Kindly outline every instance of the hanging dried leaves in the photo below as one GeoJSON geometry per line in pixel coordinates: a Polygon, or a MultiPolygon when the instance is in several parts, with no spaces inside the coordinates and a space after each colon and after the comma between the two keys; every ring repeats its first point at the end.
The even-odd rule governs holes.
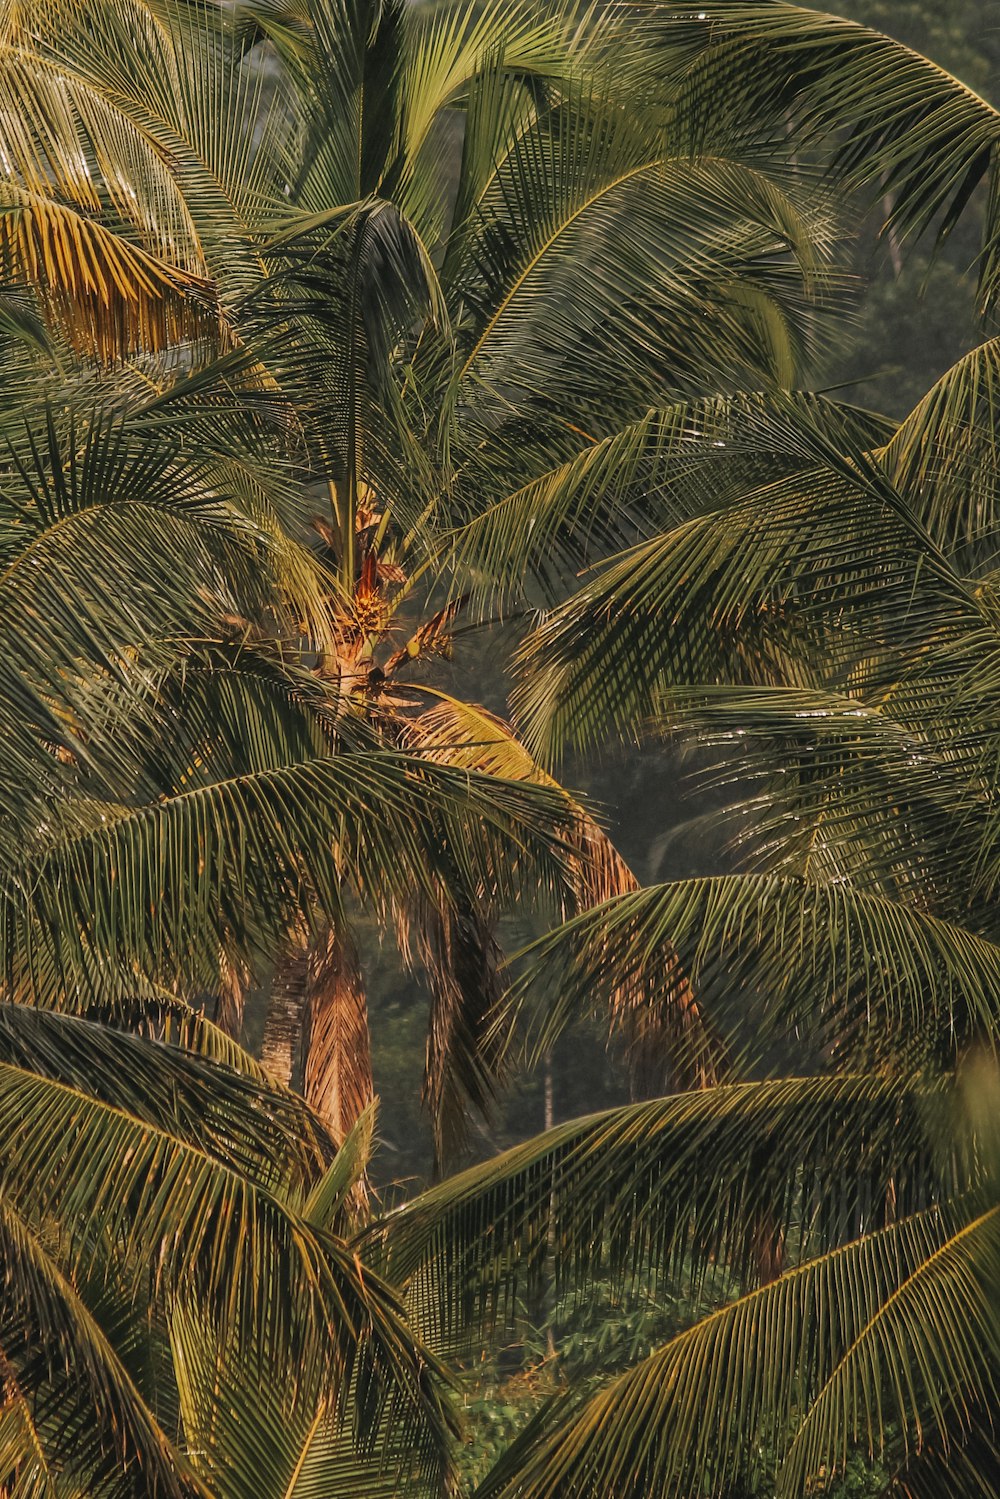
{"type": "Polygon", "coordinates": [[[6,185],[0,192],[0,269],[7,279],[26,281],[35,289],[45,313],[76,351],[112,363],[141,350],[160,351],[188,338],[223,333],[211,280],[167,263],[74,208],[6,185]]]}

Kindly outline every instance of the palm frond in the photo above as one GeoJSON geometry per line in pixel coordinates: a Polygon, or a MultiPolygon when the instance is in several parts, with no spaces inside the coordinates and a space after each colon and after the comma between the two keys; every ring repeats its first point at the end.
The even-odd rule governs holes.
{"type": "MultiPolygon", "coordinates": [[[[882,1388],[887,1370],[895,1383],[893,1414],[900,1420],[904,1451],[921,1444],[923,1429],[930,1422],[943,1431],[950,1424],[967,1429],[971,1406],[995,1404],[1000,1380],[1000,1339],[990,1305],[1000,1269],[1000,1207],[992,1206],[956,1230],[934,1254],[911,1271],[855,1336],[831,1372],[798,1427],[782,1467],[778,1492],[789,1495],[799,1493],[806,1473],[836,1471],[846,1460],[848,1442],[863,1420],[860,1411],[872,1412],[877,1388],[882,1388]]],[[[867,1419],[869,1448],[878,1448],[885,1442],[877,1424],[886,1418],[869,1414],[867,1419]]]]}
{"type": "Polygon", "coordinates": [[[995,1398],[998,1365],[996,1327],[988,1290],[1000,1246],[1000,1207],[960,1215],[931,1210],[834,1249],[731,1303],[682,1333],[561,1422],[556,1412],[551,1436],[500,1467],[479,1495],[562,1496],[612,1491],[621,1495],[686,1495],[694,1481],[721,1495],[731,1483],[754,1478],[754,1460],[744,1434],[781,1443],[789,1424],[801,1419],[781,1476],[781,1493],[797,1493],[835,1473],[852,1442],[861,1439],[870,1450],[883,1451],[889,1425],[897,1422],[906,1440],[918,1440],[922,1422],[962,1411],[969,1399],[986,1405],[995,1398]]]}
{"type": "MultiPolygon", "coordinates": [[[[607,437],[581,445],[574,437],[572,455],[552,454],[556,461],[524,482],[524,453],[512,454],[521,483],[482,507],[481,491],[487,482],[473,464],[460,474],[449,506],[472,513],[449,540],[460,576],[467,571],[490,601],[520,596],[529,577],[547,599],[563,598],[574,577],[605,557],[703,513],[721,510],[760,482],[811,467],[815,456],[796,427],[799,413],[802,427],[820,427],[831,441],[853,450],[889,436],[892,428],[855,411],[809,395],[784,396],[779,400],[752,391],[728,397],[714,396],[650,410],[607,437]]],[[[503,451],[491,443],[487,458],[496,492],[503,451]]]]}
{"type": "Polygon", "coordinates": [[[730,1028],[754,1057],[780,1034],[806,1032],[817,1057],[828,1047],[848,1058],[854,1049],[893,1052],[918,1035],[931,1053],[937,1046],[957,1054],[979,1037],[994,1036],[1000,1022],[994,998],[1000,978],[1000,947],[972,930],[887,894],[817,877],[742,874],[674,882],[623,893],[577,916],[526,950],[529,972],[515,991],[515,1003],[540,995],[543,1009],[536,1036],[537,1050],[548,1047],[567,1022],[633,983],[653,1012],[676,1005],[676,990],[689,982],[702,1008],[730,1028]],[[744,1028],[751,1015],[753,1035],[744,1028]]]}
{"type": "Polygon", "coordinates": [[[875,680],[847,692],[783,686],[734,687],[668,692],[657,706],[667,722],[700,735],[725,760],[710,780],[730,787],[739,782],[738,809],[746,820],[739,840],[749,868],[775,870],[878,890],[965,923],[991,922],[974,908],[991,894],[997,875],[997,830],[990,808],[996,750],[989,721],[995,688],[995,629],[985,607],[977,624],[953,626],[942,616],[932,652],[919,637],[898,654],[874,648],[855,668],[859,677],[870,672],[875,680]]]}
{"type": "Polygon", "coordinates": [[[997,291],[997,195],[994,189],[1000,117],[991,105],[948,72],[901,43],[853,21],[783,3],[760,4],[752,0],[714,0],[696,10],[673,0],[629,7],[640,40],[636,70],[655,91],[665,76],[683,114],[710,130],[719,116],[740,122],[750,136],[765,141],[779,132],[800,147],[822,147],[840,178],[850,187],[867,187],[890,201],[885,228],[915,237],[934,225],[942,238],[950,232],[980,182],[991,184],[980,265],[980,292],[985,307],[991,306],[997,291]]]}
{"type": "Polygon", "coordinates": [[[896,487],[906,498],[937,544],[947,550],[962,548],[994,560],[997,528],[996,497],[1000,459],[997,449],[995,412],[1000,384],[1000,344],[991,339],[969,353],[939,379],[898,428],[881,452],[880,460],[896,487]]]}
{"type": "MultiPolygon", "coordinates": [[[[405,725],[403,742],[413,742],[431,760],[510,779],[549,786],[564,795],[570,824],[567,833],[570,857],[568,888],[561,903],[564,914],[585,911],[639,889],[635,876],[597,820],[541,768],[507,723],[482,708],[425,688],[438,702],[405,725]]],[[[716,1038],[705,1025],[698,1002],[677,959],[664,947],[663,960],[672,973],[672,1004],[651,1007],[647,990],[623,970],[621,983],[603,990],[611,1037],[624,1036],[632,1070],[648,1079],[667,1070],[679,1083],[714,1080],[724,1060],[716,1038]]],[[[483,1012],[491,1019],[485,1049],[494,1053],[493,1076],[501,1077],[505,1041],[512,1027],[497,994],[483,1012]]]]}
{"type": "Polygon", "coordinates": [[[0,1450],[0,1468],[5,1482],[31,1484],[30,1493],[54,1488],[52,1473],[67,1470],[77,1479],[113,1496],[189,1496],[203,1492],[178,1449],[163,1430],[84,1301],[59,1258],[18,1212],[6,1180],[0,1203],[0,1275],[3,1281],[4,1307],[0,1333],[5,1382],[12,1381],[21,1430],[11,1431],[5,1416],[8,1440],[0,1450]],[[30,1430],[30,1446],[21,1445],[25,1421],[30,1430]],[[68,1367],[74,1372],[71,1383],[60,1377],[68,1367]]]}
{"type": "Polygon", "coordinates": [[[171,1134],[177,1141],[196,1146],[206,1155],[239,1169],[250,1180],[268,1189],[308,1185],[322,1168],[325,1151],[313,1120],[299,1099],[271,1088],[263,1081],[169,1045],[112,1028],[105,1022],[4,1003],[0,1008],[0,1061],[14,1082],[21,1071],[49,1081],[55,1090],[82,1091],[96,1103],[127,1112],[134,1121],[171,1134]]]}
{"type": "Polygon", "coordinates": [[[718,512],[696,517],[595,570],[576,595],[536,626],[520,653],[529,674],[515,693],[529,746],[556,754],[570,740],[590,745],[611,732],[632,731],[655,713],[665,693],[676,687],[722,681],[800,687],[840,686],[848,677],[855,691],[894,685],[906,651],[933,631],[944,639],[978,630],[983,622],[972,598],[896,495],[861,454],[848,462],[828,453],[827,465],[767,484],[718,512]]]}
{"type": "Polygon", "coordinates": [[[303,1215],[311,1224],[342,1236],[347,1228],[356,1228],[359,1210],[368,1204],[365,1177],[372,1153],[378,1103],[377,1099],[371,1098],[357,1117],[341,1143],[333,1160],[321,1178],[311,1190],[303,1206],[303,1215]]]}
{"type": "MultiPolygon", "coordinates": [[[[197,1297],[201,1312],[220,1336],[246,1339],[247,1346],[267,1346],[273,1359],[307,1360],[332,1390],[363,1374],[376,1411],[395,1401],[413,1421],[435,1420],[433,1395],[425,1408],[420,1372],[426,1362],[407,1330],[393,1293],[342,1242],[311,1226],[282,1200],[288,1184],[284,1175],[243,1172],[238,1133],[227,1153],[226,1142],[194,1141],[113,1097],[14,1062],[0,1062],[0,1130],[5,1141],[4,1203],[35,1231],[59,1222],[68,1247],[65,1256],[67,1274],[88,1263],[97,1246],[112,1246],[135,1294],[169,1305],[181,1292],[197,1297]]],[[[168,1051],[160,1067],[181,1068],[168,1051]]]]}
{"type": "Polygon", "coordinates": [[[171,1336],[186,1442],[197,1455],[197,1467],[213,1491],[237,1499],[311,1499],[311,1495],[334,1499],[353,1494],[366,1499],[387,1499],[403,1491],[429,1499],[451,1489],[447,1451],[454,1423],[446,1404],[440,1371],[430,1363],[420,1373],[427,1418],[422,1424],[400,1405],[381,1416],[370,1407],[362,1379],[350,1393],[329,1389],[316,1366],[299,1365],[293,1379],[276,1378],[266,1349],[217,1338],[192,1306],[180,1306],[171,1320],[171,1336]]]}
{"type": "Polygon", "coordinates": [[[38,288],[43,306],[76,351],[94,354],[108,363],[141,349],[162,350],[209,331],[221,331],[210,281],[161,262],[93,220],[37,194],[5,187],[0,204],[0,260],[5,276],[29,282],[38,288]]]}
{"type": "MultiPolygon", "coordinates": [[[[556,86],[573,77],[579,66],[580,45],[574,45],[568,8],[512,4],[509,0],[494,0],[476,14],[454,6],[440,7],[426,16],[418,13],[409,49],[406,89],[410,105],[407,117],[407,151],[413,157],[420,151],[444,108],[467,103],[470,94],[487,71],[525,91],[556,86]]],[[[499,133],[495,123],[490,133],[495,141],[499,133]]]]}
{"type": "Polygon", "coordinates": [[[476,315],[458,327],[461,359],[453,387],[470,446],[487,436],[515,401],[521,415],[537,410],[585,428],[609,382],[630,398],[636,415],[671,389],[702,390],[724,371],[727,384],[744,371],[750,384],[790,383],[809,346],[817,300],[822,297],[829,224],[763,172],[725,156],[696,159],[651,134],[643,123],[594,94],[578,93],[520,135],[479,210],[481,228],[466,244],[466,268],[454,291],[476,315]],[[582,353],[600,349],[599,373],[582,353]]]}
{"type": "Polygon", "coordinates": [[[934,1160],[929,1141],[956,1138],[947,1103],[934,1085],[843,1074],[716,1086],[571,1121],[441,1183],[373,1225],[364,1241],[395,1282],[406,1287],[420,1327],[433,1346],[464,1346],[483,1326],[512,1318],[519,1297],[551,1272],[560,1287],[584,1287],[592,1276],[677,1273],[692,1260],[703,1269],[722,1260],[752,1276],[761,1273],[760,1224],[767,1221],[772,1239],[803,1255],[858,1232],[909,1201],[917,1208],[936,1182],[977,1180],[978,1167],[934,1160]]]}
{"type": "Polygon", "coordinates": [[[343,880],[374,906],[422,889],[436,893],[439,878],[455,879],[467,890],[484,889],[506,904],[533,886],[556,900],[564,879],[563,837],[567,822],[564,799],[544,787],[506,783],[387,750],[289,761],[186,788],[136,808],[103,802],[69,805],[33,860],[14,874],[0,918],[11,936],[10,954],[25,952],[23,985],[34,984],[43,995],[68,986],[100,991],[103,962],[135,963],[147,974],[183,974],[209,985],[217,971],[219,944],[239,932],[266,957],[298,918],[305,893],[313,896],[330,919],[339,917],[343,880]]]}

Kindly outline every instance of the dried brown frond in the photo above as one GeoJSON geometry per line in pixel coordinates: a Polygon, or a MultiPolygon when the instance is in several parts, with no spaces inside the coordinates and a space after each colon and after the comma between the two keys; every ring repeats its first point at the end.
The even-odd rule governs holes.
{"type": "Polygon", "coordinates": [[[468,603],[468,596],[463,596],[450,602],[419,627],[403,646],[391,655],[385,664],[384,670],[387,677],[392,677],[401,667],[409,662],[430,654],[450,655],[452,639],[450,627],[468,603]]]}
{"type": "Polygon", "coordinates": [[[304,1090],[306,1099],[319,1115],[335,1141],[340,1144],[373,1097],[367,997],[356,948],[349,933],[330,926],[314,941],[309,956],[304,1090]]]}
{"type": "Polygon", "coordinates": [[[47,316],[57,325],[73,348],[111,364],[139,351],[161,351],[189,338],[222,335],[223,329],[212,283],[205,277],[165,262],[77,209],[5,183],[0,194],[0,267],[6,278],[29,282],[36,290],[47,316]]]}
{"type": "MultiPolygon", "coordinates": [[[[659,987],[655,1001],[650,986],[638,977],[626,977],[611,997],[609,1012],[610,1035],[624,1040],[633,1090],[637,1096],[655,1095],[672,1086],[708,1086],[717,1081],[721,1055],[716,1039],[709,1033],[697,999],[675,953],[664,954],[673,982],[659,987]]],[[[552,786],[559,785],[532,757],[509,724],[481,707],[443,698],[435,706],[402,726],[405,742],[432,760],[511,779],[528,780],[552,786]]],[[[638,889],[639,882],[603,828],[583,805],[565,792],[572,813],[568,840],[573,850],[562,911],[566,918],[638,889]]]]}
{"type": "Polygon", "coordinates": [[[437,1173],[466,1146],[470,1109],[487,1118],[505,1074],[505,1044],[500,1028],[503,956],[495,938],[495,925],[486,908],[465,900],[457,908],[442,889],[440,901],[434,903],[421,893],[395,912],[397,937],[404,959],[410,966],[421,965],[427,977],[431,1000],[426,1052],[423,1099],[432,1120],[437,1173]]]}

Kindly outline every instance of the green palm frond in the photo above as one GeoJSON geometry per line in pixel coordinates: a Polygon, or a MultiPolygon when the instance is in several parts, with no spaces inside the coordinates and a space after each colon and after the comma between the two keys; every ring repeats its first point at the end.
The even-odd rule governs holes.
{"type": "Polygon", "coordinates": [[[329,1146],[299,1098],[278,1090],[260,1078],[243,1075],[174,1046],[130,1034],[93,1019],[41,1011],[21,1004],[0,1005],[0,1060],[5,1068],[26,1071],[65,1090],[83,1090],[89,1097],[128,1112],[135,1121],[166,1132],[242,1172],[248,1180],[273,1190],[308,1186],[322,1169],[329,1146]]]}
{"type": "MultiPolygon", "coordinates": [[[[223,1066],[273,1090],[273,1083],[259,1062],[217,1020],[213,1021],[205,1012],[157,985],[137,978],[135,974],[123,973],[117,978],[108,973],[100,1000],[94,1003],[75,993],[58,992],[51,997],[60,1013],[75,1014],[103,1025],[159,1040],[223,1066]]],[[[289,1094],[286,1100],[295,1111],[302,1111],[302,1104],[297,1095],[289,1094]]],[[[315,1129],[314,1120],[303,1126],[307,1135],[315,1129]]]]}
{"type": "Polygon", "coordinates": [[[242,1493],[239,1487],[215,1487],[210,1430],[221,1419],[217,1388],[191,1416],[183,1360],[177,1366],[181,1407],[194,1470],[162,1431],[156,1411],[171,1411],[170,1370],[156,1350],[160,1321],[182,1319],[189,1300],[198,1305],[197,1330],[205,1347],[228,1349],[239,1368],[257,1359],[256,1388],[266,1389],[263,1368],[295,1367],[297,1377],[275,1383],[275,1414],[287,1436],[293,1414],[312,1427],[317,1410],[326,1412],[325,1461],[334,1449],[347,1465],[362,1458],[378,1473],[384,1448],[399,1463],[408,1452],[433,1493],[444,1469],[450,1423],[439,1370],[412,1336],[392,1291],[323,1225],[332,1208],[331,1172],[324,1172],[318,1132],[306,1109],[289,1095],[198,1057],[86,1021],[8,1005],[0,1007],[0,1132],[5,1140],[0,1209],[5,1298],[0,1343],[8,1400],[0,1430],[4,1480],[57,1473],[55,1492],[64,1496],[63,1472],[112,1495],[242,1493]],[[345,1405],[355,1414],[344,1427],[345,1405]]]}
{"type": "Polygon", "coordinates": [[[0,1425],[0,1475],[13,1492],[64,1494],[62,1474],[66,1467],[77,1482],[112,1496],[190,1496],[204,1493],[176,1445],[160,1425],[58,1258],[18,1211],[5,1180],[0,1198],[0,1272],[3,1282],[3,1314],[0,1320],[0,1346],[7,1404],[0,1425]]]}
{"type": "Polygon", "coordinates": [[[335,1156],[321,1177],[311,1189],[302,1209],[304,1218],[314,1225],[341,1236],[355,1224],[359,1188],[363,1188],[364,1180],[372,1152],[378,1105],[376,1099],[370,1099],[339,1146],[335,1156]]]}
{"type": "Polygon", "coordinates": [[[404,64],[404,7],[396,0],[381,5],[370,0],[323,0],[303,6],[308,24],[306,48],[285,56],[306,92],[313,110],[300,122],[304,131],[301,175],[294,188],[297,201],[308,211],[325,211],[337,205],[356,204],[379,190],[386,178],[398,170],[398,153],[405,106],[401,87],[404,64]]]}
{"type": "MultiPolygon", "coordinates": [[[[934,1161],[930,1145],[936,1127],[948,1139],[950,1106],[935,1084],[915,1085],[885,1078],[834,1075],[715,1086],[568,1122],[440,1184],[375,1224],[362,1242],[378,1246],[378,1260],[392,1280],[407,1287],[419,1327],[433,1346],[465,1346],[486,1325],[512,1318],[518,1297],[551,1273],[561,1287],[584,1287],[592,1276],[677,1273],[692,1256],[701,1267],[726,1261],[752,1275],[760,1274],[762,1225],[776,1245],[797,1234],[800,1254],[843,1238],[909,1199],[916,1207],[936,1180],[950,1181],[956,1166],[934,1161]]],[[[976,1166],[957,1167],[964,1181],[976,1166]]]]}
{"type": "Polygon", "coordinates": [[[608,1000],[631,981],[651,1009],[669,1008],[689,981],[707,1014],[724,1018],[742,1045],[760,1049],[778,1033],[804,1030],[817,1058],[827,1046],[848,1059],[855,1047],[896,1053],[918,1035],[930,1053],[938,1046],[959,1052],[978,1038],[993,1036],[1000,1025],[995,999],[1000,971],[1000,948],[984,936],[890,895],[812,876],[737,874],[651,886],[615,897],[576,917],[527,950],[529,973],[514,994],[522,1002],[528,993],[542,997],[543,1019],[538,1022],[536,1047],[545,1048],[574,1016],[608,1000]],[[743,1027],[752,1015],[752,1037],[743,1027]]]}
{"type": "Polygon", "coordinates": [[[681,1334],[561,1422],[556,1411],[551,1436],[501,1465],[479,1495],[564,1496],[612,1491],[621,1495],[684,1495],[698,1482],[712,1494],[725,1493],[727,1483],[753,1477],[754,1460],[744,1444],[746,1435],[782,1443],[794,1431],[779,1481],[779,1492],[800,1495],[807,1484],[825,1481],[843,1463],[849,1444],[860,1439],[873,1451],[883,1451],[888,1426],[898,1422],[901,1442],[918,1442],[924,1423],[961,1420],[970,1401],[988,1405],[995,1400],[1000,1351],[990,1285],[996,1283],[1000,1245],[1000,1207],[952,1213],[929,1210],[820,1256],[727,1305],[681,1334]]]}
{"type": "Polygon", "coordinates": [[[535,409],[585,428],[609,405],[608,382],[637,415],[669,389],[703,389],[725,368],[727,383],[744,370],[750,382],[791,383],[808,346],[817,304],[822,299],[829,222],[769,176],[732,158],[693,159],[594,91],[579,91],[520,135],[478,209],[480,227],[466,242],[463,269],[456,273],[455,293],[474,315],[456,320],[460,359],[453,386],[470,447],[508,413],[496,397],[516,403],[522,416],[535,409]],[[601,391],[593,387],[584,349],[600,351],[601,391]]]}
{"type": "Polygon", "coordinates": [[[992,562],[995,552],[997,475],[1000,470],[1000,456],[997,451],[995,414],[1000,378],[1000,345],[993,338],[970,352],[938,380],[895,432],[880,454],[882,465],[939,546],[947,550],[960,548],[970,550],[974,559],[983,553],[992,562]]]}
{"type": "MultiPolygon", "coordinates": [[[[264,530],[238,511],[192,458],[171,441],[149,443],[119,418],[99,411],[79,423],[43,407],[12,441],[0,480],[0,629],[4,645],[0,711],[10,731],[5,738],[5,812],[22,826],[48,820],[41,812],[60,773],[53,750],[77,762],[94,764],[102,753],[115,762],[115,715],[141,714],[147,673],[175,664],[185,641],[218,638],[226,617],[264,616],[281,606],[269,560],[283,555],[283,545],[273,526],[264,530]]],[[[303,589],[302,612],[309,613],[316,596],[315,581],[303,589]]]]}
{"type": "MultiPolygon", "coordinates": [[[[415,155],[427,144],[443,108],[467,105],[471,94],[487,72],[508,81],[529,96],[571,82],[580,65],[579,35],[574,37],[569,7],[512,4],[510,0],[493,0],[476,13],[457,6],[438,7],[426,13],[417,13],[408,63],[407,92],[410,104],[406,122],[408,154],[415,155]]],[[[598,25],[587,41],[592,46],[600,29],[598,25]]],[[[460,223],[466,215],[458,209],[456,219],[460,223]]],[[[497,137],[496,125],[489,134],[497,137]]]]}
{"type": "Polygon", "coordinates": [[[0,334],[50,358],[55,357],[55,346],[39,315],[33,294],[25,287],[7,286],[0,296],[0,334]]]}
{"type": "MultiPolygon", "coordinates": [[[[819,427],[830,441],[855,451],[889,437],[892,427],[868,415],[807,394],[776,398],[752,392],[727,397],[715,396],[650,410],[612,435],[582,446],[574,439],[572,451],[484,507],[479,507],[475,467],[468,475],[468,501],[463,491],[467,475],[461,474],[451,504],[474,512],[450,540],[458,570],[468,570],[491,600],[520,596],[526,572],[549,600],[564,596],[574,576],[608,555],[702,513],[720,510],[760,482],[812,467],[815,455],[802,433],[819,427]]],[[[496,486],[498,454],[491,445],[489,459],[496,486]]],[[[523,457],[516,472],[523,475],[523,457]]]]}
{"type": "Polygon", "coordinates": [[[550,790],[466,774],[387,750],[279,763],[133,807],[98,802],[65,808],[59,824],[29,864],[12,873],[2,916],[12,953],[25,952],[25,977],[44,993],[69,984],[100,990],[102,961],[137,962],[142,972],[197,975],[205,983],[217,972],[218,944],[239,931],[253,945],[256,932],[271,951],[301,909],[304,894],[312,893],[333,920],[340,913],[342,880],[373,905],[423,889],[436,893],[438,878],[458,881],[465,890],[487,889],[509,903],[521,889],[547,888],[555,902],[562,880],[565,801],[550,790]]]}
{"type": "MultiPolygon", "coordinates": [[[[936,1251],[911,1270],[855,1336],[825,1382],[795,1433],[782,1468],[778,1491],[788,1496],[800,1492],[806,1473],[836,1471],[846,1460],[848,1442],[862,1422],[861,1408],[871,1409],[887,1374],[896,1381],[895,1408],[887,1401],[890,1421],[896,1414],[902,1427],[904,1450],[920,1445],[924,1425],[967,1427],[969,1405],[995,1403],[1000,1372],[1000,1341],[992,1298],[1000,1270],[1000,1207],[992,1205],[956,1229],[936,1251]]],[[[885,1416],[868,1415],[868,1447],[879,1449],[885,1440],[878,1426],[885,1416]]]]}
{"type": "MultiPolygon", "coordinates": [[[[0,1130],[5,1141],[4,1200],[35,1230],[59,1222],[71,1248],[66,1268],[71,1272],[102,1244],[114,1244],[137,1289],[169,1298],[184,1288],[199,1298],[202,1311],[216,1327],[269,1343],[274,1356],[312,1358],[334,1378],[351,1374],[362,1344],[374,1399],[383,1388],[419,1413],[419,1352],[413,1348],[392,1293],[373,1275],[363,1271],[345,1245],[307,1224],[267,1188],[287,1189],[265,1165],[257,1182],[240,1169],[238,1135],[228,1156],[224,1144],[186,1138],[163,1120],[84,1087],[77,1082],[6,1060],[0,1067],[0,1130]]],[[[183,1081],[185,1069],[165,1050],[159,1060],[161,1073],[173,1069],[183,1081]]],[[[246,1113],[255,1112],[250,1090],[241,1082],[246,1113]]],[[[239,1099],[234,1081],[229,1088],[232,1117],[239,1099]]]]}
{"type": "Polygon", "coordinates": [[[878,889],[963,923],[992,929],[992,917],[981,903],[991,901],[998,875],[997,828],[991,805],[996,766],[993,708],[996,698],[997,635],[988,606],[970,628],[942,628],[931,651],[919,635],[906,652],[862,658],[857,670],[886,674],[856,694],[781,686],[710,688],[667,692],[656,704],[665,721],[696,734],[724,759],[710,781],[726,786],[745,822],[738,839],[746,865],[878,889]]]}
{"type": "Polygon", "coordinates": [[[775,480],[716,512],[694,518],[595,570],[579,591],[535,628],[520,653],[528,674],[515,697],[530,747],[557,754],[571,738],[581,745],[594,744],[608,732],[630,731],[655,715],[665,693],[676,687],[718,682],[809,687],[850,685],[874,691],[896,681],[907,650],[933,633],[953,638],[980,628],[983,619],[970,595],[896,496],[869,467],[863,482],[838,462],[775,480]]]}
{"type": "Polygon", "coordinates": [[[821,147],[845,184],[889,196],[886,227],[913,237],[935,225],[940,236],[948,235],[980,182],[990,185],[979,276],[983,305],[993,304],[997,280],[996,167],[1000,122],[998,112],[957,78],[906,46],[851,20],[782,3],[759,4],[752,0],[714,0],[695,9],[674,0],[655,0],[630,8],[627,24],[635,29],[636,72],[655,93],[667,77],[672,98],[682,98],[684,113],[710,131],[719,115],[742,122],[748,133],[765,142],[776,128],[803,147],[821,147]]]}
{"type": "Polygon", "coordinates": [[[266,1349],[231,1339],[219,1341],[193,1308],[180,1305],[171,1318],[171,1336],[186,1442],[197,1455],[196,1468],[220,1499],[333,1499],[352,1493],[368,1499],[387,1499],[402,1492],[427,1499],[452,1490],[446,1453],[455,1424],[445,1400],[442,1373],[429,1360],[419,1374],[426,1417],[422,1422],[407,1415],[401,1404],[381,1416],[361,1376],[348,1397],[328,1389],[319,1366],[300,1365],[295,1380],[277,1378],[266,1349]]]}

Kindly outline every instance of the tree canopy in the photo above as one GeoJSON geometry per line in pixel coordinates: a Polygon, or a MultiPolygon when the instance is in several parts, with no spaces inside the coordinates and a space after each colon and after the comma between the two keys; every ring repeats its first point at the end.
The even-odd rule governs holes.
{"type": "MultiPolygon", "coordinates": [[[[14,1499],[476,1495],[474,1499],[721,1499],[823,1493],[996,1495],[1000,1279],[998,674],[1000,114],[989,101],[989,50],[960,78],[969,37],[892,38],[879,6],[852,20],[773,0],[403,4],[403,0],[10,0],[0,7],[0,1313],[0,1492],[14,1499]],[[642,880],[576,776],[621,741],[689,750],[729,837],[710,871],[642,880]],[[913,371],[879,411],[848,401],[879,310],[859,313],[854,244],[880,238],[895,296],[963,245],[976,266],[967,315],[977,340],[899,416],[913,371]],[[433,1138],[433,1181],[419,1190],[375,1191],[378,1110],[371,1049],[387,1016],[369,982],[383,944],[424,984],[423,1100],[433,1138]],[[581,1023],[617,1055],[628,1098],[557,1121],[550,1091],[553,1050],[581,1023]],[[509,1084],[533,1064],[548,1068],[545,1130],[480,1163],[468,1145],[509,1084]],[[481,1371],[508,1368],[531,1374],[499,1445],[479,1462],[464,1414],[481,1371]],[[603,1301],[645,1313],[624,1354],[605,1323],[577,1366],[555,1332],[603,1301]]],[[[648,837],[677,819],[647,799],[648,837]]]]}

